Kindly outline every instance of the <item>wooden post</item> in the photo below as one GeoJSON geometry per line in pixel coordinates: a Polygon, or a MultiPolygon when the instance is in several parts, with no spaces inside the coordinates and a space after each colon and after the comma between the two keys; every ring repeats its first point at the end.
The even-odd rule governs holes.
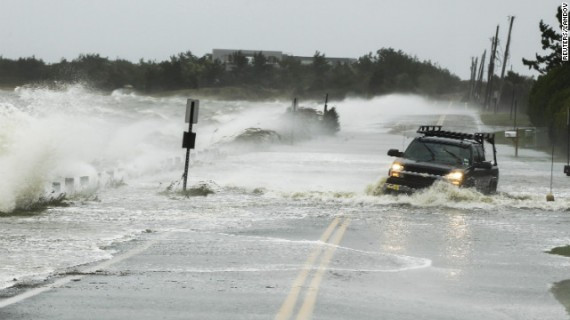
{"type": "Polygon", "coordinates": [[[564,168],[564,173],[568,176],[570,176],[570,107],[568,107],[567,112],[567,128],[568,132],[567,137],[567,164],[564,168]]]}
{"type": "Polygon", "coordinates": [[[89,186],[89,176],[83,176],[81,177],[80,178],[80,186],[83,188],[85,188],[89,186]]]}
{"type": "Polygon", "coordinates": [[[515,102],[515,86],[513,83],[512,98],[510,110],[510,115],[509,119],[513,119],[514,106],[515,102]]]}
{"type": "Polygon", "coordinates": [[[74,192],[74,184],[75,179],[73,178],[66,178],[64,179],[65,183],[65,192],[70,194],[74,192]]]}
{"type": "Polygon", "coordinates": [[[519,129],[518,128],[516,129],[515,130],[516,135],[515,140],[515,157],[518,157],[519,138],[519,129]]]}
{"type": "Polygon", "coordinates": [[[496,33],[494,38],[493,38],[491,51],[490,62],[489,60],[488,78],[485,99],[485,108],[488,109],[490,105],[490,101],[492,93],[493,81],[495,61],[496,59],[496,53],[498,40],[499,24],[496,29],[496,33]]]}
{"type": "Polygon", "coordinates": [[[567,137],[567,165],[570,166],[570,107],[568,107],[567,112],[567,128],[568,132],[567,137]]]}
{"type": "Polygon", "coordinates": [[[551,166],[550,185],[550,191],[548,195],[547,193],[546,200],[546,201],[550,202],[554,201],[554,197],[552,192],[553,182],[553,172],[554,154],[554,143],[552,143],[552,149],[551,162],[551,166]]]}
{"type": "Polygon", "coordinates": [[[294,142],[294,138],[295,124],[295,119],[297,107],[297,98],[294,98],[293,103],[291,110],[291,143],[293,146],[294,142]]]}
{"type": "Polygon", "coordinates": [[[470,70],[470,76],[469,95],[469,100],[470,102],[473,98],[475,89],[476,79],[477,66],[478,62],[478,57],[472,57],[472,60],[470,70]]]}
{"type": "Polygon", "coordinates": [[[486,56],[486,51],[485,49],[482,55],[480,65],[479,67],[478,78],[475,92],[478,102],[480,102],[482,86],[484,72],[484,68],[486,56]]]}
{"type": "Polygon", "coordinates": [[[519,130],[517,127],[517,101],[515,98],[514,113],[514,127],[516,136],[515,139],[515,157],[518,157],[519,138],[519,130]]]}

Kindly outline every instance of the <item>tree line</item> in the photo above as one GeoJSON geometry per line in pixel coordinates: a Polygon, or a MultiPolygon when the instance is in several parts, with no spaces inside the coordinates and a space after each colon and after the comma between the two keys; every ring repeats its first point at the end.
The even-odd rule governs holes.
{"type": "Polygon", "coordinates": [[[534,125],[548,127],[550,137],[558,146],[563,146],[569,138],[567,132],[567,119],[570,106],[570,63],[562,61],[562,34],[556,30],[562,30],[562,12],[561,7],[558,7],[556,17],[560,25],[558,29],[555,29],[540,20],[539,27],[541,34],[541,38],[542,49],[546,51],[544,55],[536,54],[535,60],[527,59],[523,59],[523,64],[537,71],[541,74],[532,87],[529,97],[529,103],[527,112],[534,125]]]}
{"type": "Polygon", "coordinates": [[[159,61],[140,60],[136,63],[121,59],[111,60],[98,54],[83,54],[70,61],[63,59],[56,63],[47,63],[34,57],[11,59],[0,57],[0,86],[14,86],[33,83],[50,83],[59,82],[70,83],[81,82],[102,90],[112,90],[128,86],[145,93],[153,93],[172,90],[233,87],[258,88],[272,90],[278,93],[299,96],[320,96],[327,91],[334,97],[343,97],[347,95],[364,96],[371,96],[395,92],[415,93],[433,96],[458,92],[464,89],[464,85],[459,78],[431,61],[422,61],[401,51],[390,48],[383,48],[374,53],[370,53],[361,57],[352,63],[330,63],[322,53],[316,51],[310,64],[303,64],[296,57],[286,56],[278,61],[272,61],[259,52],[250,59],[238,51],[232,55],[231,65],[227,65],[218,60],[212,60],[209,54],[198,58],[189,51],[171,56],[169,60],[159,61]]]}

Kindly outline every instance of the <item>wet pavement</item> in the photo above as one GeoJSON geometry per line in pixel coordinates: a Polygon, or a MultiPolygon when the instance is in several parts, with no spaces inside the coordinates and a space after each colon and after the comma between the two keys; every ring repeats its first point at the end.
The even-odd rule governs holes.
{"type": "Polygon", "coordinates": [[[392,208],[377,208],[331,217],[252,223],[249,227],[225,232],[181,231],[147,233],[136,240],[124,243],[117,247],[122,253],[102,266],[95,265],[79,267],[51,280],[65,280],[52,288],[49,284],[40,285],[51,289],[0,309],[0,319],[278,319],[286,299],[294,289],[298,287],[298,296],[289,307],[292,317],[324,319],[564,319],[568,314],[550,291],[550,284],[567,278],[568,258],[545,253],[543,239],[563,235],[566,229],[552,229],[552,219],[568,222],[568,216],[538,215],[532,212],[510,214],[470,213],[453,210],[426,211],[392,208]],[[310,313],[301,311],[315,290],[317,298],[310,313]],[[319,241],[329,228],[328,244],[319,241]],[[528,229],[526,233],[511,232],[520,228],[528,229]],[[298,276],[306,272],[304,281],[298,282],[298,276]],[[344,234],[337,234],[344,224],[344,234]]]}

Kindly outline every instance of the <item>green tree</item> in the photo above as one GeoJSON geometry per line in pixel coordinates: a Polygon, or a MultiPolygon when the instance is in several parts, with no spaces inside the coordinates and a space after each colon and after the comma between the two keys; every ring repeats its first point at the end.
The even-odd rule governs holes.
{"type": "Polygon", "coordinates": [[[96,88],[110,89],[108,84],[107,84],[109,68],[111,64],[108,58],[102,57],[98,54],[82,54],[71,62],[71,67],[77,81],[87,82],[88,83],[96,88]]]}
{"type": "Polygon", "coordinates": [[[324,54],[317,51],[310,63],[304,65],[298,57],[284,55],[280,61],[265,56],[260,52],[255,53],[251,61],[239,51],[230,56],[230,61],[226,64],[214,60],[208,55],[198,58],[189,51],[177,54],[164,61],[146,61],[142,59],[135,63],[121,59],[111,60],[96,54],[83,54],[71,61],[63,60],[49,65],[33,57],[13,60],[0,57],[0,84],[17,85],[33,82],[53,81],[62,82],[85,82],[98,89],[111,90],[128,85],[145,92],[191,88],[232,86],[241,87],[271,89],[265,92],[275,92],[281,96],[286,95],[314,98],[328,92],[332,97],[341,98],[349,93],[367,96],[396,92],[409,92],[431,94],[443,94],[458,89],[459,79],[448,71],[430,62],[420,61],[416,58],[390,48],[382,48],[374,54],[363,55],[356,62],[331,64],[324,54]]]}
{"type": "MultiPolygon", "coordinates": [[[[566,126],[566,114],[567,110],[570,106],[570,64],[561,61],[559,36],[553,29],[546,25],[541,20],[540,27],[542,34],[542,48],[554,51],[545,56],[541,56],[537,55],[537,61],[524,61],[522,62],[542,73],[532,87],[529,97],[527,112],[532,123],[538,126],[548,126],[550,138],[554,141],[560,144],[566,140],[565,128],[566,126]]],[[[561,7],[558,8],[557,18],[561,21],[561,7]]]]}
{"type": "Polygon", "coordinates": [[[240,50],[231,54],[229,59],[231,72],[232,77],[231,78],[232,85],[241,84],[246,84],[248,79],[249,67],[249,60],[240,50]]]}
{"type": "Polygon", "coordinates": [[[545,126],[558,125],[556,120],[558,114],[566,112],[566,108],[570,106],[570,65],[566,64],[550,70],[549,72],[542,76],[540,76],[533,86],[529,98],[529,106],[527,112],[531,121],[538,126],[545,126]]]}
{"type": "Polygon", "coordinates": [[[225,66],[218,60],[212,60],[205,56],[200,58],[198,63],[201,67],[200,71],[199,84],[200,87],[216,87],[224,85],[224,78],[226,71],[225,66]]]}
{"type": "Polygon", "coordinates": [[[326,89],[326,85],[328,81],[329,74],[331,67],[326,59],[325,55],[320,53],[319,51],[316,51],[313,57],[313,61],[312,62],[311,67],[313,74],[312,73],[313,78],[311,88],[313,90],[318,91],[326,89]]]}
{"type": "Polygon", "coordinates": [[[279,63],[279,68],[275,70],[279,71],[278,72],[276,82],[276,88],[286,91],[289,90],[295,96],[303,94],[308,87],[307,71],[307,67],[302,65],[300,61],[290,56],[285,56],[279,63]]]}
{"type": "MultiPolygon", "coordinates": [[[[539,24],[539,28],[541,33],[541,42],[543,50],[547,50],[546,55],[542,56],[537,53],[536,56],[536,60],[532,60],[522,59],[524,65],[528,66],[530,69],[534,69],[540,73],[544,74],[553,69],[562,65],[561,46],[561,41],[562,35],[550,26],[546,24],[541,20],[539,24]]],[[[557,10],[556,17],[559,23],[560,28],[562,24],[562,11],[560,5],[557,10]]]]}
{"type": "Polygon", "coordinates": [[[252,61],[252,82],[255,84],[264,86],[270,86],[272,83],[272,70],[273,66],[269,64],[269,60],[260,52],[256,52],[258,53],[254,53],[252,61]]]}

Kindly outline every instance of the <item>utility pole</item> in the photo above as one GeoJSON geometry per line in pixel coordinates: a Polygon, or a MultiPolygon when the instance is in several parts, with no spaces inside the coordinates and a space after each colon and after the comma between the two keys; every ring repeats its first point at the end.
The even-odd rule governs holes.
{"type": "Polygon", "coordinates": [[[493,81],[495,62],[496,58],[496,54],[498,39],[499,25],[497,25],[495,37],[493,38],[491,51],[490,62],[489,60],[488,78],[485,99],[485,108],[488,109],[490,105],[490,101],[492,93],[493,81]]]}
{"type": "Polygon", "coordinates": [[[475,89],[476,73],[477,71],[478,57],[472,57],[471,65],[470,72],[471,70],[470,79],[469,101],[473,100],[474,93],[475,89]]]}
{"type": "Polygon", "coordinates": [[[501,76],[501,82],[499,88],[499,95],[495,103],[495,108],[497,111],[499,104],[501,98],[504,83],[504,79],[506,67],[509,56],[509,49],[510,45],[512,28],[515,16],[511,16],[510,19],[510,23],[507,41],[503,62],[501,76]]]}
{"type": "Polygon", "coordinates": [[[477,100],[480,100],[482,87],[483,78],[484,72],[484,68],[486,56],[486,50],[484,50],[484,51],[481,58],[481,62],[479,66],[479,69],[477,83],[475,92],[477,100]]]}

